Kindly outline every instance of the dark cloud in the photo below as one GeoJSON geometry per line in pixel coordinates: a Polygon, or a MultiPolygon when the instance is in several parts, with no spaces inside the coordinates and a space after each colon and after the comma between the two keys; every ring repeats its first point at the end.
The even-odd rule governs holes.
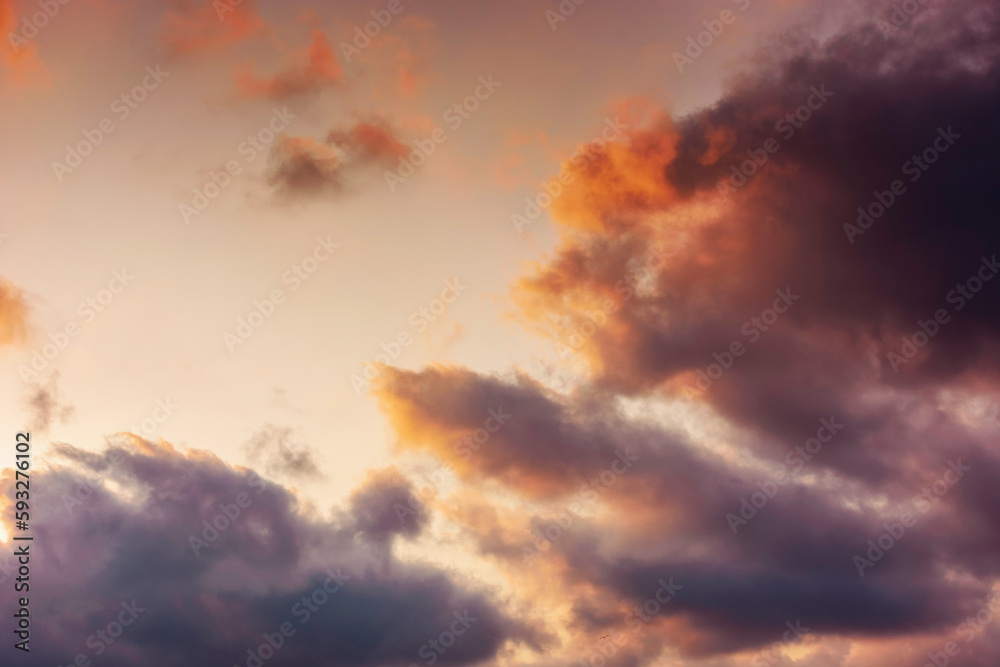
{"type": "Polygon", "coordinates": [[[417,496],[412,483],[394,468],[373,472],[366,484],[352,495],[350,503],[350,514],[353,518],[357,531],[368,539],[376,543],[386,543],[397,534],[411,537],[419,534],[428,521],[428,510],[417,496]]]}
{"type": "MultiPolygon", "coordinates": [[[[522,321],[586,363],[590,374],[573,390],[560,395],[521,375],[505,381],[460,369],[386,372],[379,396],[404,445],[447,460],[467,483],[497,482],[526,501],[524,522],[537,528],[556,525],[560,507],[608,468],[618,451],[631,450],[639,460],[600,492],[599,512],[569,514],[544,554],[574,604],[576,622],[590,635],[621,629],[603,609],[629,608],[651,597],[660,578],[671,576],[685,587],[621,658],[651,665],[667,646],[699,658],[767,647],[797,618],[822,638],[912,639],[951,631],[981,606],[1000,572],[985,554],[1000,546],[997,425],[988,408],[998,401],[999,280],[990,265],[1000,249],[994,164],[1000,149],[995,113],[1000,106],[1000,6],[994,2],[928,4],[918,20],[885,38],[873,23],[858,23],[822,42],[792,31],[761,54],[716,104],[679,119],[662,116],[641,124],[587,165],[567,167],[574,178],[550,208],[563,234],[557,252],[513,288],[522,321]],[[621,409],[622,399],[671,400],[728,429],[722,438],[641,423],[621,409]],[[917,520],[861,577],[856,559],[908,511],[917,520]],[[480,427],[486,410],[501,405],[512,414],[510,422],[466,457],[459,443],[480,427]],[[857,234],[858,209],[882,198],[887,209],[857,234]],[[728,521],[755,494],[767,503],[744,523],[728,521]],[[765,491],[776,469],[787,474],[773,498],[765,491]],[[807,458],[793,452],[816,438],[820,451],[807,458]],[[753,157],[737,186],[719,186],[753,157]],[[823,423],[843,424],[832,439],[823,423]],[[931,324],[940,308],[949,317],[931,324]]],[[[495,516],[479,548],[517,570],[518,539],[495,516]]],[[[891,5],[865,5],[868,16],[890,15],[891,5]]]]}
{"type": "MultiPolygon", "coordinates": [[[[476,620],[438,661],[443,664],[470,664],[491,658],[506,642],[533,641],[533,631],[510,619],[482,594],[466,590],[439,571],[395,562],[391,576],[372,567],[373,551],[353,537],[355,522],[325,523],[303,513],[295,497],[282,486],[227,465],[207,452],[180,453],[164,443],[154,444],[130,435],[110,442],[107,451],[94,455],[67,445],[54,445],[51,471],[35,473],[32,487],[37,505],[32,549],[31,610],[38,618],[33,626],[31,664],[70,664],[80,652],[94,660],[103,640],[91,636],[119,618],[124,603],[142,608],[134,622],[99,656],[100,664],[112,666],[246,664],[248,648],[256,648],[288,621],[297,631],[266,665],[393,665],[424,661],[417,653],[465,613],[476,620]],[[339,590],[312,599],[324,601],[306,617],[300,601],[326,585],[328,592],[339,584],[330,574],[343,576],[339,590]],[[103,483],[111,479],[119,485],[113,493],[103,483]],[[192,537],[204,538],[205,543],[193,548],[192,537]],[[205,520],[219,528],[206,534],[205,520]]],[[[4,475],[4,498],[11,497],[12,478],[4,475]]],[[[11,633],[11,618],[8,614],[4,632],[11,633]]]]}

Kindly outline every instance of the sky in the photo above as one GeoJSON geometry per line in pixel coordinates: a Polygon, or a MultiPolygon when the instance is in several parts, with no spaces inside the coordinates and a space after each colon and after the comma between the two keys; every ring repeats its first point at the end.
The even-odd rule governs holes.
{"type": "Polygon", "coordinates": [[[264,3],[251,0],[0,0],[0,417],[11,445],[0,462],[0,571],[5,665],[413,667],[432,664],[483,667],[991,666],[1000,662],[1000,450],[1000,340],[996,171],[1000,6],[996,1],[638,0],[512,0],[504,4],[414,0],[264,3]],[[16,434],[30,432],[30,490],[16,485],[16,434]],[[30,587],[17,588],[16,536],[31,535],[30,587]],[[17,500],[27,502],[29,528],[16,527],[17,500]]]}

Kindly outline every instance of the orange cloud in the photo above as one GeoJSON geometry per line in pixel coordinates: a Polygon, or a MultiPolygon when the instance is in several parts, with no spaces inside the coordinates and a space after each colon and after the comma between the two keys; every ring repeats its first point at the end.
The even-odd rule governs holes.
{"type": "Polygon", "coordinates": [[[291,58],[291,64],[278,74],[269,77],[255,74],[251,63],[239,68],[236,75],[237,93],[243,97],[252,98],[260,97],[278,100],[313,92],[338,84],[342,78],[342,68],[324,33],[318,30],[312,30],[312,41],[309,46],[295,51],[291,58]]]}
{"type": "Polygon", "coordinates": [[[207,3],[201,6],[196,6],[186,2],[180,5],[178,9],[169,11],[164,17],[159,33],[160,42],[169,53],[176,54],[217,52],[258,35],[266,29],[266,23],[257,12],[253,0],[244,0],[241,4],[234,6],[222,3],[207,3]]]}
{"type": "Polygon", "coordinates": [[[35,86],[48,84],[49,79],[48,72],[38,59],[38,47],[23,33],[24,19],[19,26],[15,0],[0,0],[0,36],[4,37],[0,45],[0,69],[6,69],[10,74],[10,79],[16,86],[35,86]]]}
{"type": "Polygon", "coordinates": [[[11,283],[0,278],[0,345],[14,344],[25,339],[27,331],[27,316],[28,310],[23,291],[11,283]]]}

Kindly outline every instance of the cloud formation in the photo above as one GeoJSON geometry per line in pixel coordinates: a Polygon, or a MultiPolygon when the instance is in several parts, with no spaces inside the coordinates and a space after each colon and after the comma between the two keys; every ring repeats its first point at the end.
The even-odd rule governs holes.
{"type": "Polygon", "coordinates": [[[282,136],[276,143],[269,156],[270,169],[267,180],[279,196],[286,198],[330,196],[340,195],[353,186],[356,178],[371,167],[393,165],[399,158],[408,154],[409,150],[388,122],[378,117],[360,121],[344,129],[333,129],[322,141],[309,137],[282,136]]]}
{"type": "MultiPolygon", "coordinates": [[[[327,522],[306,511],[288,490],[245,469],[234,469],[207,452],[180,452],[162,441],[158,445],[128,434],[112,440],[102,454],[89,453],[63,443],[53,451],[63,462],[32,476],[37,517],[33,531],[47,548],[32,550],[32,610],[46,609],[45,622],[34,625],[31,657],[39,664],[66,664],[81,654],[110,666],[244,664],[286,622],[294,629],[267,664],[380,665],[424,661],[417,654],[462,616],[467,620],[464,635],[440,657],[441,664],[468,664],[492,658],[507,642],[534,642],[534,632],[505,614],[484,594],[465,589],[442,571],[394,562],[390,572],[374,567],[375,553],[353,534],[357,521],[327,522]],[[105,631],[123,616],[129,625],[105,631]],[[118,486],[113,493],[104,482],[114,479],[118,486]]],[[[3,472],[3,516],[9,516],[13,471],[3,472]]],[[[367,515],[363,509],[358,518],[364,525],[367,515]]],[[[11,633],[10,617],[2,625],[11,633]]]]}
{"type": "MultiPolygon", "coordinates": [[[[1000,243],[993,172],[1000,139],[992,115],[998,104],[1000,10],[994,1],[926,7],[919,21],[885,37],[872,22],[858,23],[823,41],[795,32],[758,58],[717,103],[681,119],[626,105],[627,134],[587,163],[563,165],[570,178],[549,209],[562,236],[559,248],[516,283],[512,293],[521,321],[584,364],[585,375],[574,389],[559,394],[522,373],[505,380],[459,368],[384,372],[378,397],[404,448],[434,455],[472,489],[497,484],[520,500],[520,517],[490,513],[491,495],[469,492],[483,504],[474,512],[453,512],[456,521],[489,521],[478,545],[526,587],[548,588],[519,570],[524,543],[544,546],[543,569],[559,577],[561,595],[577,602],[573,622],[585,637],[624,630],[629,609],[649,598],[664,575],[684,584],[683,592],[648,623],[650,631],[620,650],[631,664],[656,664],[657,656],[748,658],[781,638],[787,621],[811,628],[804,645],[820,664],[877,665],[878,641],[903,647],[919,662],[919,650],[951,635],[990,598],[1000,573],[985,555],[1000,545],[999,494],[990,486],[1000,470],[997,435],[1000,243]],[[510,423],[471,453],[459,445],[497,405],[513,413],[510,423]],[[656,423],[624,407],[635,400],[674,406],[656,423]],[[622,450],[639,458],[628,471],[600,483],[622,450]],[[852,658],[835,658],[844,639],[858,647],[852,658]],[[595,505],[572,508],[577,497],[590,492],[595,505]]],[[[984,640],[977,657],[997,660],[996,641],[984,640]]],[[[885,5],[865,6],[880,17],[885,5]]]]}

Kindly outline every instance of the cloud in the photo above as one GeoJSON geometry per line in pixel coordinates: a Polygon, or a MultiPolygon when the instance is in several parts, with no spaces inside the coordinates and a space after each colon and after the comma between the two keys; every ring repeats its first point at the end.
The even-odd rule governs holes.
{"type": "MultiPolygon", "coordinates": [[[[179,452],[166,443],[155,444],[130,435],[111,440],[104,453],[89,453],[66,444],[54,445],[51,470],[34,473],[33,499],[37,505],[34,532],[48,547],[31,551],[32,578],[49,584],[31,592],[32,609],[48,609],[46,623],[33,626],[31,650],[41,664],[65,662],[82,653],[111,667],[240,664],[286,621],[295,628],[270,663],[283,665],[321,662],[331,666],[401,664],[423,660],[417,653],[454,623],[457,615],[475,619],[440,659],[443,664],[468,664],[491,659],[503,646],[533,641],[534,632],[505,614],[484,594],[464,588],[443,571],[394,561],[391,573],[372,567],[373,561],[384,557],[353,536],[354,520],[334,524],[307,514],[287,488],[228,465],[208,452],[179,452]],[[123,604],[142,609],[132,623],[110,643],[94,635],[119,618],[123,604]],[[341,577],[340,588],[319,598],[315,591],[338,586],[341,577]],[[302,601],[304,595],[313,599],[311,613],[302,601]],[[206,528],[205,521],[220,526],[214,534],[206,528]],[[104,483],[112,479],[117,483],[113,493],[104,483]]],[[[6,469],[2,479],[4,517],[12,517],[13,473],[6,469]]],[[[12,622],[2,624],[11,633],[12,622]]]]}
{"type": "Polygon", "coordinates": [[[280,137],[269,155],[270,167],[268,182],[283,198],[330,196],[338,196],[353,187],[354,179],[370,167],[392,165],[409,151],[386,121],[376,118],[360,121],[345,129],[333,129],[323,141],[308,137],[280,137]]]}
{"type": "Polygon", "coordinates": [[[9,345],[21,342],[26,339],[28,328],[28,309],[24,294],[22,290],[10,282],[0,278],[0,345],[9,345]]]}
{"type": "MultiPolygon", "coordinates": [[[[3,38],[0,42],[0,71],[6,70],[7,78],[14,86],[21,87],[44,86],[51,80],[48,71],[39,61],[37,45],[24,34],[24,28],[28,23],[28,17],[18,15],[18,3],[14,0],[0,0],[0,34],[3,38]]],[[[33,23],[30,23],[34,31],[32,37],[37,30],[33,23]]]]}
{"type": "Polygon", "coordinates": [[[418,535],[426,524],[429,518],[426,506],[417,500],[412,483],[397,470],[393,468],[371,472],[365,484],[352,495],[350,502],[350,509],[357,531],[368,539],[376,543],[386,543],[397,534],[412,537],[418,535]]]}
{"type": "Polygon", "coordinates": [[[65,422],[73,416],[74,408],[60,392],[57,385],[59,374],[54,372],[49,378],[47,382],[34,384],[30,388],[25,402],[32,415],[29,430],[35,432],[46,432],[55,421],[65,422]]]}
{"type": "Polygon", "coordinates": [[[249,462],[253,465],[262,467],[270,475],[287,476],[291,478],[314,479],[324,477],[315,458],[315,452],[296,438],[293,429],[267,424],[253,435],[245,446],[249,462]]]}
{"type": "Polygon", "coordinates": [[[309,46],[295,51],[290,58],[290,64],[280,72],[269,76],[256,74],[253,63],[242,65],[236,72],[236,92],[241,98],[264,98],[274,100],[286,100],[292,97],[314,93],[338,85],[342,79],[342,69],[333,49],[328,43],[326,35],[322,31],[312,30],[312,41],[309,46]]]}
{"type": "MultiPolygon", "coordinates": [[[[800,619],[813,636],[796,650],[816,656],[816,664],[878,665],[879,645],[936,648],[988,599],[1000,573],[983,555],[1000,545],[997,490],[1000,383],[996,255],[1000,250],[997,189],[991,185],[1000,137],[991,113],[998,107],[1000,10],[995,2],[925,7],[921,20],[885,39],[873,23],[853,23],[822,42],[792,31],[734,82],[717,103],[679,119],[634,102],[622,108],[625,136],[592,158],[563,166],[569,180],[550,208],[561,239],[556,251],[517,280],[511,294],[521,322],[552,340],[560,357],[581,360],[583,374],[557,391],[519,370],[506,379],[452,367],[383,371],[377,396],[404,449],[430,454],[451,466],[478,506],[450,514],[472,534],[486,526],[476,543],[531,598],[572,604],[570,657],[583,638],[626,629],[632,610],[654,595],[660,578],[671,577],[685,587],[616,658],[638,666],[678,657],[689,662],[748,659],[782,637],[786,623],[800,619]],[[856,558],[909,511],[916,521],[860,576],[856,558]],[[471,448],[489,408],[512,413],[508,424],[471,448]],[[606,475],[622,450],[638,458],[626,472],[606,475]],[[524,544],[546,547],[532,566],[522,562],[524,544]],[[873,212],[857,234],[859,207],[873,212]],[[767,486],[776,469],[786,472],[781,485],[767,486]],[[801,456],[810,442],[821,446],[815,455],[801,456]],[[894,179],[906,188],[893,196],[894,179]]],[[[976,659],[997,661],[996,642],[984,641],[976,659]]],[[[863,7],[870,17],[890,14],[881,4],[863,7]]]]}
{"type": "Polygon", "coordinates": [[[159,32],[159,41],[168,53],[174,55],[216,53],[265,33],[268,29],[266,23],[258,13],[254,0],[247,0],[237,3],[180,0],[164,15],[159,32]]]}

